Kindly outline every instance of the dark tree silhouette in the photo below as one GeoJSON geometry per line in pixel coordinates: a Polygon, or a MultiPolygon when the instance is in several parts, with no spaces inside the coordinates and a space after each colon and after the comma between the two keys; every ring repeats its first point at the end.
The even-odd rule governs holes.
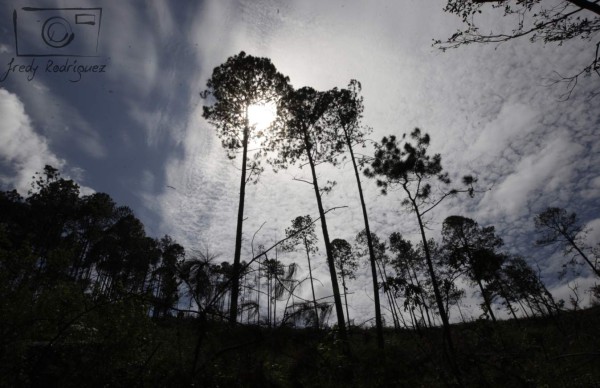
{"type": "Polygon", "coordinates": [[[211,253],[207,249],[205,250],[196,252],[190,257],[178,265],[178,275],[185,286],[187,296],[191,298],[195,304],[198,310],[213,313],[215,301],[223,294],[219,289],[218,272],[218,265],[214,263],[218,256],[211,253]]]}
{"type": "Polygon", "coordinates": [[[314,280],[312,272],[312,268],[310,255],[318,251],[318,247],[316,246],[317,238],[315,231],[315,227],[314,223],[309,215],[296,217],[292,222],[292,227],[286,229],[286,236],[291,238],[281,245],[285,251],[290,251],[294,250],[296,245],[302,243],[306,252],[309,271],[309,277],[313,300],[313,305],[315,316],[315,324],[318,329],[320,327],[318,306],[314,288],[314,280]]]}
{"type": "MultiPolygon", "coordinates": [[[[585,231],[579,222],[575,213],[568,213],[565,209],[553,207],[549,207],[541,213],[537,214],[534,220],[536,229],[541,236],[536,242],[539,245],[559,245],[563,247],[567,256],[575,252],[584,260],[595,274],[600,277],[600,270],[597,263],[593,263],[585,252],[586,248],[583,239],[585,231]]],[[[576,255],[568,262],[571,264],[576,264],[576,255]]]]}
{"type": "Polygon", "coordinates": [[[350,325],[350,321],[347,298],[348,288],[346,284],[346,279],[355,279],[355,274],[358,267],[356,256],[353,254],[351,245],[345,239],[335,239],[331,242],[334,258],[334,262],[342,280],[342,284],[344,291],[344,296],[347,321],[349,327],[350,325]]]}
{"type": "Polygon", "coordinates": [[[159,242],[158,246],[161,257],[152,274],[156,284],[154,294],[156,301],[153,313],[154,317],[161,316],[167,316],[170,309],[175,306],[179,299],[179,287],[181,282],[178,276],[179,272],[179,265],[183,262],[185,254],[184,248],[180,245],[176,243],[168,236],[164,236],[159,242]]]}
{"type": "Polygon", "coordinates": [[[344,315],[327,224],[322,199],[322,191],[329,191],[331,187],[320,187],[315,167],[321,163],[330,163],[335,164],[340,151],[335,133],[329,131],[329,124],[331,120],[331,106],[333,97],[331,93],[325,92],[319,92],[307,86],[297,90],[291,90],[281,99],[278,107],[279,123],[279,134],[271,145],[279,154],[269,162],[276,168],[285,168],[299,160],[309,164],[312,180],[303,182],[310,183],[313,187],[318,208],[332,286],[339,331],[341,339],[346,339],[346,328],[344,315]]]}
{"type": "MultiPolygon", "coordinates": [[[[449,0],[443,11],[460,16],[465,28],[460,29],[445,41],[436,40],[434,44],[443,50],[473,43],[499,43],[520,38],[527,38],[532,42],[541,41],[545,43],[550,42],[557,42],[561,45],[569,40],[577,38],[589,41],[594,40],[600,30],[600,5],[597,1],[581,0],[567,0],[559,2],[537,0],[525,1],[501,0],[449,0]],[[493,31],[487,26],[478,24],[478,16],[484,9],[494,9],[514,25],[506,30],[498,31],[493,31]],[[484,3],[494,3],[489,5],[484,3]]],[[[589,62],[569,75],[559,77],[557,82],[566,81],[568,86],[567,98],[576,85],[579,77],[594,74],[600,75],[600,69],[599,44],[596,44],[589,62]]]]}
{"type": "Polygon", "coordinates": [[[553,315],[559,311],[560,307],[556,302],[541,280],[538,273],[529,265],[525,259],[519,256],[509,256],[505,261],[501,272],[508,292],[511,298],[520,305],[525,315],[529,315],[525,308],[526,305],[535,316],[536,312],[542,315],[553,315]]]}
{"type": "MultiPolygon", "coordinates": [[[[389,308],[390,314],[391,312],[395,328],[399,328],[401,316],[390,285],[390,280],[387,268],[391,261],[389,256],[387,254],[387,247],[385,241],[381,241],[377,234],[371,232],[370,240],[371,239],[375,256],[375,263],[381,282],[377,282],[377,290],[382,289],[388,301],[389,308]]],[[[357,256],[362,257],[369,255],[368,246],[368,242],[365,230],[360,231],[355,238],[355,248],[354,250],[357,256]]]]}
{"type": "Polygon", "coordinates": [[[400,233],[394,232],[389,236],[390,246],[390,250],[393,255],[391,261],[392,267],[394,270],[394,276],[388,279],[388,284],[394,291],[395,296],[400,296],[404,298],[404,310],[409,312],[414,327],[418,329],[418,321],[415,317],[414,311],[418,308],[420,312],[422,321],[426,316],[431,327],[431,319],[429,315],[427,304],[425,300],[424,291],[420,274],[425,267],[425,263],[409,241],[404,239],[400,233]]]}
{"type": "MultiPolygon", "coordinates": [[[[0,372],[4,383],[11,374],[16,378],[5,383],[17,386],[27,381],[28,385],[42,386],[85,385],[90,383],[89,372],[101,357],[107,358],[103,366],[107,371],[124,370],[144,357],[152,334],[147,331],[151,316],[168,316],[179,300],[176,266],[184,254],[183,248],[167,236],[159,240],[146,236],[143,226],[128,207],[118,207],[107,194],[99,193],[81,197],[78,185],[71,180],[63,179],[56,168],[46,166],[43,172],[37,174],[31,191],[25,199],[13,191],[0,193],[0,313],[0,372]]],[[[118,380],[93,380],[92,385],[137,384],[123,374],[118,380]]]]}
{"type": "Polygon", "coordinates": [[[235,323],[237,319],[238,308],[240,260],[241,254],[245,192],[246,183],[253,179],[257,179],[261,171],[260,162],[256,159],[248,165],[248,145],[251,138],[256,137],[260,138],[265,133],[255,133],[250,126],[248,114],[251,106],[255,104],[263,104],[269,101],[275,102],[288,89],[288,78],[279,73],[269,59],[254,57],[243,52],[230,58],[225,63],[215,68],[207,84],[207,89],[201,95],[212,98],[213,104],[204,108],[202,116],[217,128],[217,133],[227,151],[230,158],[234,158],[237,150],[242,149],[242,160],[235,248],[233,263],[234,276],[232,281],[231,290],[230,322],[235,323]]]}
{"type": "MultiPolygon", "coordinates": [[[[454,189],[444,192],[437,198],[433,198],[432,186],[430,182],[434,179],[444,185],[448,185],[450,181],[448,174],[443,172],[440,154],[431,156],[426,153],[431,140],[428,134],[422,134],[421,130],[417,128],[409,135],[414,144],[406,140],[402,146],[394,136],[384,137],[381,143],[377,145],[371,168],[364,171],[365,175],[372,178],[377,177],[377,185],[381,188],[382,194],[387,194],[389,188],[398,186],[404,191],[406,198],[401,202],[415,214],[420,232],[426,261],[438,309],[443,323],[444,337],[451,353],[454,354],[454,347],[452,342],[451,331],[437,277],[434,269],[432,257],[425,232],[425,221],[423,217],[446,198],[459,192],[454,189]]],[[[465,177],[462,182],[470,185],[475,181],[472,177],[465,177]]],[[[467,190],[472,196],[473,191],[472,187],[467,190]]]]}
{"type": "Polygon", "coordinates": [[[268,326],[271,327],[275,324],[276,312],[276,300],[280,297],[283,290],[281,287],[276,288],[278,278],[284,275],[285,270],[283,264],[278,260],[265,258],[262,264],[264,268],[262,272],[267,279],[267,289],[268,307],[267,305],[268,326]]]}
{"type": "Polygon", "coordinates": [[[503,243],[502,239],[496,235],[494,226],[481,227],[472,219],[460,216],[450,216],[445,219],[442,228],[442,233],[445,255],[445,259],[450,266],[465,273],[468,279],[473,282],[479,287],[486,309],[493,321],[497,321],[492,306],[492,296],[482,282],[493,282],[502,265],[503,257],[495,252],[503,243]]]}
{"type": "Polygon", "coordinates": [[[383,327],[380,302],[377,281],[376,257],[373,245],[368,217],[357,161],[354,153],[353,146],[360,144],[364,144],[364,136],[370,132],[368,128],[361,127],[360,121],[362,117],[362,113],[364,109],[362,96],[360,96],[361,84],[355,80],[351,80],[347,88],[340,90],[334,89],[333,92],[335,96],[333,103],[333,110],[334,128],[341,132],[338,136],[339,147],[345,146],[350,154],[350,158],[353,166],[362,210],[370,261],[371,274],[372,278],[378,346],[384,348],[383,333],[383,327]]]}
{"type": "Polygon", "coordinates": [[[267,280],[267,288],[269,320],[268,321],[269,327],[276,325],[277,309],[277,300],[282,300],[287,295],[291,296],[297,282],[295,277],[298,267],[294,262],[286,266],[277,257],[277,249],[276,251],[276,257],[270,260],[265,253],[265,259],[262,263],[263,267],[263,273],[267,280]]]}

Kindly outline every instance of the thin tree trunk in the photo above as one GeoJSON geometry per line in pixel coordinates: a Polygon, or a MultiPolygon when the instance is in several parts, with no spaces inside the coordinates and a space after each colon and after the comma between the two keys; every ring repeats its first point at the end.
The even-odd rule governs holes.
{"type": "Polygon", "coordinates": [[[402,317],[403,322],[404,320],[404,318],[400,312],[399,314],[399,310],[396,299],[394,295],[390,294],[391,300],[392,312],[394,315],[397,322],[397,328],[400,328],[400,318],[402,317]]]}
{"type": "Polygon", "coordinates": [[[260,306],[261,286],[260,280],[261,270],[261,266],[260,259],[258,259],[258,267],[257,286],[257,324],[260,325],[260,306]]]}
{"type": "Polygon", "coordinates": [[[239,202],[237,223],[235,247],[233,269],[231,287],[229,323],[235,324],[237,320],[239,287],[240,262],[243,226],[243,221],[245,194],[247,159],[249,130],[248,125],[248,112],[246,107],[246,123],[243,135],[243,146],[242,165],[240,185],[239,202]]]}
{"type": "Polygon", "coordinates": [[[518,317],[517,317],[515,312],[513,308],[511,303],[510,302],[507,298],[505,298],[507,305],[511,313],[511,314],[515,320],[516,321],[518,321],[518,317]]]}
{"type": "Polygon", "coordinates": [[[268,271],[268,279],[267,277],[268,284],[267,296],[268,298],[268,326],[270,329],[272,325],[270,324],[272,323],[271,316],[271,291],[272,287],[271,276],[268,271]]]}
{"type": "MultiPolygon", "coordinates": [[[[392,300],[392,298],[387,287],[384,287],[384,292],[388,301],[388,305],[390,306],[390,311],[392,314],[392,316],[395,330],[399,328],[399,323],[395,313],[393,309],[392,300]]],[[[378,261],[376,262],[379,272],[380,276],[384,284],[387,284],[387,275],[382,267],[381,263],[378,261]]]]}
{"type": "MultiPolygon", "coordinates": [[[[395,328],[400,328],[400,322],[398,310],[395,296],[389,287],[386,292],[388,299],[389,304],[392,311],[393,317],[395,321],[395,328]]],[[[382,271],[384,283],[388,284],[388,278],[385,264],[382,260],[380,263],[380,271],[382,271]]]]}
{"type": "Polygon", "coordinates": [[[492,310],[491,304],[488,298],[487,293],[479,279],[477,279],[477,283],[481,291],[484,302],[493,321],[493,322],[497,322],[492,310]]]}
{"type": "Polygon", "coordinates": [[[518,321],[518,317],[517,317],[514,309],[509,299],[508,294],[505,288],[504,287],[504,283],[500,280],[498,280],[500,289],[503,295],[505,295],[504,298],[511,314],[515,320],[516,321],[518,321]]]}
{"type": "Polygon", "coordinates": [[[418,206],[405,185],[404,188],[408,195],[412,204],[417,217],[419,227],[423,243],[427,264],[433,287],[437,305],[439,310],[442,321],[444,334],[450,353],[448,356],[448,360],[454,372],[456,378],[461,382],[461,375],[456,362],[455,351],[452,339],[450,326],[447,315],[444,308],[443,301],[438,285],[433,265],[429,248],[424,229],[424,227],[419,210],[418,206]]]}
{"type": "Polygon", "coordinates": [[[346,328],[343,310],[337,278],[334,263],[332,250],[328,232],[325,214],[322,204],[321,196],[318,184],[314,162],[311,153],[311,148],[306,133],[305,136],[305,145],[313,180],[313,186],[317,202],[320,217],[328,264],[332,284],[334,300],[338,324],[339,333],[342,340],[347,340],[346,328]]]}
{"type": "Polygon", "coordinates": [[[310,261],[309,247],[306,238],[304,238],[304,242],[307,255],[308,266],[309,270],[309,274],[311,287],[313,299],[315,313],[316,325],[317,329],[320,328],[319,320],[319,316],[317,304],[315,291],[314,288],[314,283],[312,274],[311,259],[310,261]]]}
{"type": "Polygon", "coordinates": [[[576,244],[574,240],[566,236],[565,236],[570,244],[582,257],[587,263],[595,274],[599,277],[600,277],[600,272],[592,263],[587,256],[583,252],[576,244]]]}
{"type": "MultiPolygon", "coordinates": [[[[525,316],[525,317],[529,319],[531,317],[527,311],[526,307],[522,302],[521,300],[518,300],[518,302],[525,316]]],[[[527,305],[527,300],[526,303],[527,305]]]]}
{"type": "Polygon", "coordinates": [[[521,301],[519,299],[515,299],[516,302],[518,303],[526,318],[530,318],[529,317],[526,313],[525,308],[521,301]]]}
{"type": "Polygon", "coordinates": [[[460,306],[460,299],[458,303],[457,304],[457,305],[461,319],[463,323],[466,323],[466,321],[462,312],[462,310],[460,306]]]}
{"type": "Polygon", "coordinates": [[[377,285],[377,277],[375,260],[376,260],[369,224],[367,212],[359,173],[352,147],[346,128],[344,128],[344,132],[347,144],[350,154],[356,178],[364,221],[370,260],[371,273],[373,282],[373,286],[375,310],[377,337],[377,342],[380,349],[384,348],[383,329],[379,292],[377,285]]]}
{"type": "Polygon", "coordinates": [[[429,248],[420,214],[416,203],[411,199],[417,218],[423,243],[429,274],[431,278],[437,305],[439,310],[443,325],[445,335],[452,352],[454,353],[450,330],[450,326],[448,320],[444,307],[442,298],[439,289],[436,275],[435,274],[429,248]]]}
{"type": "MultiPolygon", "coordinates": [[[[408,329],[408,326],[405,318],[403,314],[399,312],[398,317],[400,323],[400,320],[402,324],[405,329],[408,329]]],[[[395,303],[397,311],[398,310],[400,309],[398,305],[397,300],[395,303]]]]}
{"type": "MultiPolygon", "coordinates": [[[[427,322],[429,327],[433,327],[429,312],[425,298],[423,294],[419,295],[421,302],[419,306],[422,316],[423,314],[423,308],[425,309],[425,313],[427,318],[427,322]],[[423,307],[420,306],[422,305],[423,307]]],[[[411,281],[412,285],[416,284],[417,288],[421,290],[425,290],[421,287],[421,285],[415,270],[413,268],[411,272],[409,269],[409,278],[411,278],[411,281]],[[411,277],[411,273],[412,271],[412,275],[411,277]],[[414,282],[413,284],[413,280],[414,278],[414,282]]]]}
{"type": "Polygon", "coordinates": [[[343,269],[342,272],[342,276],[341,274],[342,280],[342,284],[344,291],[344,296],[346,312],[347,323],[348,325],[348,330],[350,327],[350,320],[348,308],[347,293],[347,288],[345,282],[345,277],[343,274],[343,269]]]}

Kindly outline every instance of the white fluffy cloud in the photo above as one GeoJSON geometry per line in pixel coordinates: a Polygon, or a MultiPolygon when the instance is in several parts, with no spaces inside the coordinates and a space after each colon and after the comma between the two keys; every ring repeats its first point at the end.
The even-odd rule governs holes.
{"type": "Polygon", "coordinates": [[[31,178],[35,172],[41,171],[46,163],[61,169],[65,165],[65,161],[56,156],[50,149],[46,138],[36,133],[21,101],[18,96],[0,88],[0,126],[0,157],[3,163],[8,165],[14,172],[13,176],[4,176],[0,177],[5,185],[16,187],[19,192],[25,194],[30,187],[31,178]]]}
{"type": "Polygon", "coordinates": [[[564,138],[560,137],[550,141],[532,154],[523,156],[513,167],[513,171],[506,175],[502,181],[490,191],[486,195],[480,206],[490,209],[489,211],[499,216],[507,215],[514,219],[521,215],[529,213],[528,204],[534,202],[541,197],[543,193],[554,193],[560,197],[561,188],[567,189],[572,178],[575,166],[578,162],[578,156],[583,151],[583,147],[564,138]]]}

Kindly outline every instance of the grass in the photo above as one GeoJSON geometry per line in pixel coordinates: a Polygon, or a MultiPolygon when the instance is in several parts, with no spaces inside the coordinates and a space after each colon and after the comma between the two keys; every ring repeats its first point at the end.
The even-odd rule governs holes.
{"type": "Polygon", "coordinates": [[[352,328],[347,344],[337,337],[336,332],[284,327],[271,329],[254,326],[233,326],[217,322],[208,322],[203,327],[195,318],[170,318],[146,322],[141,330],[128,336],[120,336],[118,346],[108,338],[102,343],[94,342],[85,346],[85,342],[56,344],[45,361],[37,364],[40,370],[27,370],[22,373],[31,375],[20,382],[41,384],[43,375],[43,386],[90,386],[188,387],[440,387],[456,386],[475,387],[600,387],[600,335],[600,307],[562,313],[558,317],[502,321],[496,324],[481,320],[452,326],[456,354],[452,361],[457,365],[458,375],[443,351],[441,329],[435,328],[420,331],[386,329],[384,351],[377,349],[375,329],[352,328]]]}

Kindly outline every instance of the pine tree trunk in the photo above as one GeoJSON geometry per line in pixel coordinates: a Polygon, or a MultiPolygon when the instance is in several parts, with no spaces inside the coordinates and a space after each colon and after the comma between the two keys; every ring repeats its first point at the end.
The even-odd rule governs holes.
{"type": "Polygon", "coordinates": [[[245,197],[246,174],[248,143],[249,132],[248,125],[248,114],[246,109],[246,125],[244,129],[243,140],[243,146],[242,165],[240,185],[239,202],[237,223],[235,249],[231,287],[229,323],[235,324],[237,320],[239,287],[240,262],[243,226],[244,203],[245,197]]]}
{"type": "Polygon", "coordinates": [[[349,149],[357,183],[363,216],[365,226],[365,230],[369,252],[371,272],[373,282],[373,286],[375,310],[377,337],[377,341],[379,349],[383,349],[384,345],[383,334],[383,327],[381,313],[381,308],[379,295],[379,291],[377,285],[377,274],[375,261],[376,259],[369,224],[367,212],[359,173],[352,147],[346,128],[344,128],[344,132],[348,149],[349,149]]]}
{"type": "Polygon", "coordinates": [[[413,206],[418,222],[423,244],[428,269],[432,282],[435,297],[442,321],[444,334],[450,354],[448,355],[449,361],[455,373],[456,377],[460,380],[460,372],[455,362],[455,353],[448,316],[445,310],[434,269],[430,252],[420,212],[417,204],[405,185],[404,189],[408,195],[413,206]]]}
{"type": "Polygon", "coordinates": [[[488,298],[486,291],[483,287],[482,282],[478,279],[477,278],[477,283],[481,291],[484,302],[493,321],[496,322],[496,319],[494,314],[493,313],[490,300],[488,298]]]}
{"type": "Polygon", "coordinates": [[[312,270],[310,257],[309,252],[309,247],[306,238],[304,238],[304,242],[307,255],[308,266],[309,270],[309,274],[311,287],[313,299],[315,313],[316,325],[317,329],[320,328],[319,320],[319,316],[317,304],[315,291],[314,288],[314,283],[312,274],[312,270]]]}
{"type": "MultiPolygon", "coordinates": [[[[392,297],[390,294],[389,289],[385,288],[384,287],[384,292],[388,301],[388,305],[390,306],[390,311],[391,311],[394,324],[394,328],[397,329],[399,328],[399,321],[396,314],[395,313],[393,307],[392,297]]],[[[383,283],[386,284],[387,282],[387,275],[381,264],[382,263],[376,262],[377,266],[378,271],[379,269],[379,274],[381,278],[383,283]]]]}
{"type": "Polygon", "coordinates": [[[348,308],[347,293],[347,288],[345,282],[345,277],[343,274],[343,269],[342,272],[342,276],[341,274],[342,280],[342,284],[344,291],[344,297],[345,303],[346,315],[347,321],[346,321],[348,325],[348,330],[350,327],[350,320],[348,308]]]}
{"type": "Polygon", "coordinates": [[[313,180],[313,187],[315,192],[322,229],[326,251],[327,259],[333,290],[334,301],[338,323],[338,328],[341,340],[347,339],[346,328],[343,310],[334,262],[332,249],[328,232],[324,209],[322,203],[314,162],[312,157],[310,143],[305,135],[305,145],[313,180]]]}

